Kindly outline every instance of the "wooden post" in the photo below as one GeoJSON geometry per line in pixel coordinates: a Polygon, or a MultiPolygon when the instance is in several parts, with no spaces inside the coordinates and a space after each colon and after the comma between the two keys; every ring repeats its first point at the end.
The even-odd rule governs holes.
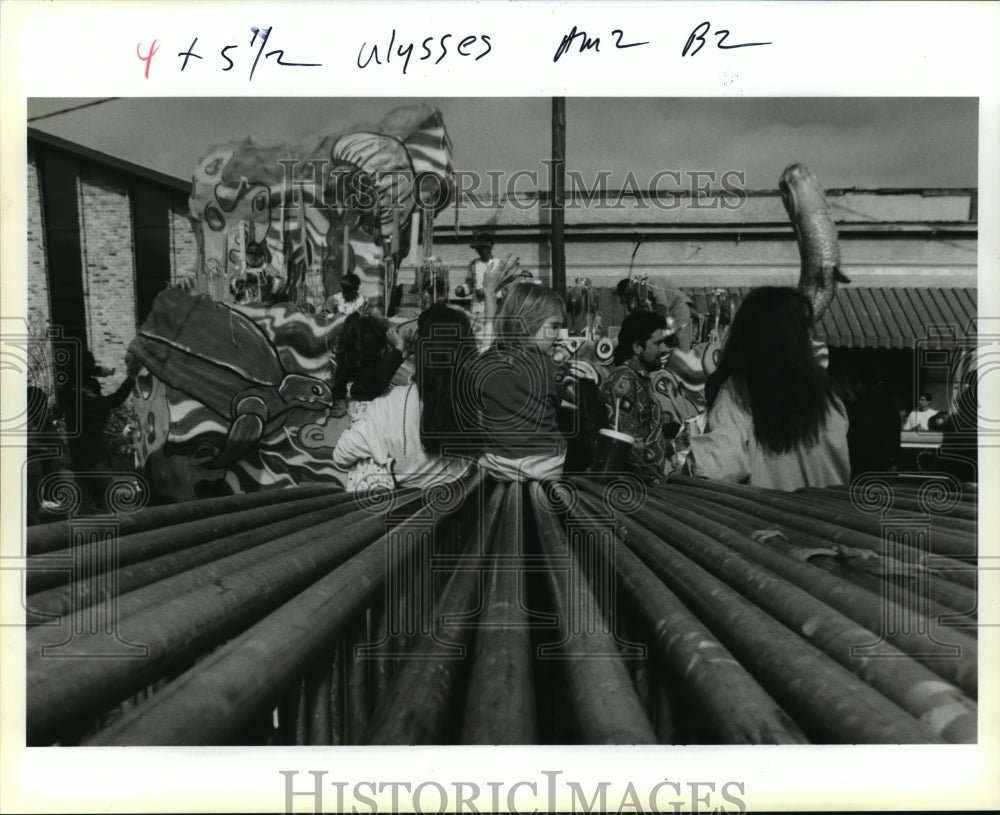
{"type": "Polygon", "coordinates": [[[550,245],[551,249],[552,275],[551,284],[554,291],[564,298],[566,294],[566,280],[564,238],[565,151],[565,97],[554,97],[552,101],[552,157],[550,187],[551,227],[550,245]]]}

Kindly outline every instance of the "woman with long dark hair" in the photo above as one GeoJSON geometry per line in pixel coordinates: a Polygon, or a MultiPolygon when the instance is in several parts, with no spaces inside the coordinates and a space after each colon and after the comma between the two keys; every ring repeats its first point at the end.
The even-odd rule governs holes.
{"type": "Polygon", "coordinates": [[[845,483],[850,480],[846,411],[827,372],[816,360],[810,335],[813,313],[808,299],[794,288],[763,287],[752,290],[740,306],[728,333],[719,368],[722,387],[708,414],[705,433],[692,437],[685,470],[695,475],[785,490],[845,483]]]}
{"type": "Polygon", "coordinates": [[[334,358],[335,372],[332,394],[335,401],[335,415],[341,416],[349,411],[354,421],[363,414],[366,403],[386,392],[394,375],[404,360],[404,343],[397,330],[389,327],[380,319],[355,312],[347,317],[340,333],[334,358]]]}
{"type": "Polygon", "coordinates": [[[435,304],[420,314],[417,326],[417,348],[413,381],[407,386],[394,387],[386,394],[372,400],[364,416],[341,435],[332,455],[336,466],[346,469],[368,460],[388,469],[397,485],[423,488],[463,476],[473,461],[454,454],[468,445],[468,435],[462,432],[460,417],[463,380],[469,360],[476,352],[476,343],[468,316],[463,312],[443,304],[435,304]]]}

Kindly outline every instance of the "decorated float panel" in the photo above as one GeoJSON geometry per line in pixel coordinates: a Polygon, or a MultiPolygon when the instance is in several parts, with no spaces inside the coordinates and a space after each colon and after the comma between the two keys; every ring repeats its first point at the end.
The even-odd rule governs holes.
{"type": "Polygon", "coordinates": [[[198,248],[193,288],[217,301],[288,301],[307,311],[319,311],[349,271],[360,276],[362,294],[380,304],[394,281],[391,267],[407,255],[411,230],[424,221],[426,227],[451,198],[451,143],[440,112],[424,104],[391,110],[375,128],[325,136],[306,144],[259,145],[249,138],[216,146],[197,164],[188,206],[198,248]],[[421,206],[432,216],[421,220],[421,206]]]}

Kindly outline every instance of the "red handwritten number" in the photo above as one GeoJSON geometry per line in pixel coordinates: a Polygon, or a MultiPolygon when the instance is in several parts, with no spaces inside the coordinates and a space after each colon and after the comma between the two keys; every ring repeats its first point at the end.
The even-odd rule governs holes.
{"type": "Polygon", "coordinates": [[[154,39],[147,54],[144,57],[141,52],[141,42],[137,43],[136,51],[138,59],[146,63],[144,76],[148,80],[152,57],[157,52],[159,45],[158,39],[154,39]]]}

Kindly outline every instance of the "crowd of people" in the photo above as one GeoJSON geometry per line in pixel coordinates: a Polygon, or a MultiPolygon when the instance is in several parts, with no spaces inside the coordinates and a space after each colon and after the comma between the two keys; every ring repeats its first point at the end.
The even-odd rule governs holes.
{"type": "Polygon", "coordinates": [[[348,485],[357,489],[365,477],[401,486],[421,486],[459,476],[475,463],[493,477],[506,480],[548,480],[573,471],[595,471],[602,466],[594,435],[608,428],[630,441],[625,468],[652,484],[675,472],[783,489],[848,483],[851,475],[847,413],[842,392],[817,359],[811,339],[812,310],[808,299],[792,288],[762,287],[749,294],[732,323],[715,378],[717,395],[701,419],[683,424],[665,415],[650,378],[682,341],[683,322],[670,302],[677,296],[653,289],[653,297],[633,303],[619,330],[612,368],[602,382],[576,383],[568,400],[567,378],[552,358],[566,322],[565,301],[549,287],[520,278],[515,260],[485,260],[477,284],[483,307],[474,311],[440,303],[420,313],[412,383],[390,388],[387,383],[402,361],[402,350],[374,325],[359,346],[357,329],[366,318],[352,316],[341,337],[334,395],[367,405],[336,445],[333,462],[349,472],[348,485]],[[360,359],[367,359],[367,374],[358,373],[360,359]]]}
{"type": "MultiPolygon", "coordinates": [[[[733,315],[718,363],[705,386],[706,408],[696,417],[671,414],[653,382],[671,355],[691,349],[691,305],[681,291],[625,282],[616,289],[627,312],[618,331],[611,368],[600,382],[567,374],[554,357],[566,335],[567,309],[563,298],[522,270],[514,258],[494,259],[491,244],[479,241],[468,284],[474,305],[436,302],[418,314],[414,337],[406,342],[392,323],[369,311],[350,274],[329,309],[346,315],[333,356],[332,417],[349,420],[331,455],[349,490],[375,486],[423,488],[461,477],[475,466],[500,480],[551,480],[574,472],[604,473],[609,465],[600,435],[612,435],[629,449],[616,464],[652,484],[677,473],[784,490],[849,483],[853,473],[894,468],[901,430],[933,430],[938,413],[926,392],[903,423],[886,397],[860,383],[844,388],[829,373],[812,340],[813,313],[809,299],[791,287],[756,287],[733,315]],[[400,385],[399,369],[412,353],[413,375],[400,385]]],[[[65,386],[58,399],[71,423],[85,431],[72,437],[68,450],[74,470],[91,473],[106,464],[100,433],[110,411],[125,401],[132,384],[128,379],[112,395],[103,395],[96,377],[102,372],[88,352],[81,379],[65,386]]],[[[101,500],[96,479],[91,501],[99,509],[101,500]]]]}
{"type": "MultiPolygon", "coordinates": [[[[759,287],[744,299],[728,327],[718,364],[706,384],[707,408],[696,417],[678,417],[664,408],[663,394],[654,391],[654,378],[672,354],[690,350],[692,305],[682,292],[652,285],[635,286],[624,280],[616,292],[628,311],[618,331],[612,366],[602,382],[573,380],[552,358],[567,325],[566,301],[548,287],[521,272],[515,260],[493,258],[491,243],[476,241],[479,257],[470,264],[468,285],[473,307],[438,303],[419,315],[413,381],[403,388],[387,386],[403,357],[397,342],[373,335],[367,375],[357,376],[357,363],[339,366],[335,393],[344,396],[344,380],[354,378],[349,399],[369,403],[363,417],[343,435],[333,455],[336,465],[399,485],[425,486],[439,479],[456,478],[475,464],[499,480],[544,480],[575,472],[598,472],[604,465],[597,434],[610,431],[629,445],[624,467],[647,482],[656,484],[674,472],[784,490],[850,483],[852,473],[896,468],[900,429],[931,430],[936,412],[927,393],[903,423],[874,408],[878,389],[839,383],[828,371],[828,362],[812,339],[813,311],[808,299],[791,287],[759,287]],[[442,370],[433,360],[450,359],[442,370]]],[[[354,335],[345,328],[344,342],[354,335]]]]}

